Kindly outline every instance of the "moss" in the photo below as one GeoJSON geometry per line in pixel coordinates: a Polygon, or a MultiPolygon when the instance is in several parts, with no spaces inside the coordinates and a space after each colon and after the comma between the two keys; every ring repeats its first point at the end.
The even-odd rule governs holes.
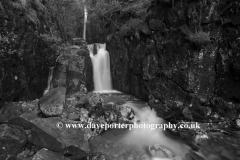
{"type": "Polygon", "coordinates": [[[189,35],[189,39],[190,41],[195,43],[196,44],[201,45],[209,43],[211,41],[208,33],[201,31],[199,31],[193,34],[191,32],[189,35]]]}
{"type": "Polygon", "coordinates": [[[181,32],[187,36],[186,39],[190,40],[189,41],[194,43],[198,45],[202,45],[207,44],[211,42],[209,34],[201,30],[194,33],[186,26],[181,26],[180,28],[181,32]]]}

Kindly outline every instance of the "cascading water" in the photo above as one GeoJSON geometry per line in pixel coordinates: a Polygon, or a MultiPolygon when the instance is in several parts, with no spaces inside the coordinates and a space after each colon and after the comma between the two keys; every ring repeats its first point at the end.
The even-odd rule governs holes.
{"type": "MultiPolygon", "coordinates": [[[[156,144],[161,147],[161,146],[171,151],[175,156],[171,158],[165,158],[160,155],[156,155],[152,156],[151,160],[182,160],[190,148],[184,144],[169,137],[164,134],[165,133],[163,129],[156,129],[152,130],[148,128],[144,128],[140,129],[133,129],[127,132],[128,133],[121,138],[119,143],[123,143],[127,147],[138,149],[144,148],[146,146],[150,146],[156,144]]],[[[110,70],[110,59],[108,51],[106,49],[106,44],[99,44],[99,43],[94,46],[95,44],[88,45],[88,47],[93,66],[93,70],[94,82],[95,91],[100,92],[105,92],[109,93],[114,92],[119,92],[112,90],[112,86],[110,70]],[[95,48],[97,51],[97,53],[94,52],[95,48]]],[[[155,111],[150,109],[146,104],[142,103],[138,103],[134,101],[128,102],[123,105],[131,107],[134,111],[136,115],[135,116],[136,121],[140,124],[163,124],[167,122],[157,116],[155,111]]]]}
{"type": "Polygon", "coordinates": [[[54,67],[50,67],[49,69],[48,82],[47,87],[44,91],[43,95],[45,95],[50,89],[52,80],[54,67]]]}
{"type": "MultiPolygon", "coordinates": [[[[124,143],[135,148],[144,148],[142,147],[147,146],[156,145],[161,146],[171,151],[174,156],[171,158],[165,158],[158,155],[154,155],[158,157],[154,157],[150,160],[180,160],[184,159],[185,155],[189,150],[189,147],[184,144],[181,142],[172,139],[165,134],[163,129],[157,128],[153,129],[145,128],[134,128],[128,132],[122,140],[124,143]]],[[[166,122],[162,119],[158,117],[155,111],[150,109],[147,105],[147,104],[131,101],[123,105],[127,106],[131,106],[135,113],[135,120],[133,121],[137,121],[139,125],[145,125],[150,124],[148,125],[161,124],[165,124],[166,122]]]]}
{"type": "Polygon", "coordinates": [[[97,54],[94,54],[94,44],[88,45],[88,48],[90,52],[90,56],[92,61],[93,67],[94,83],[94,87],[95,91],[112,90],[112,86],[110,68],[110,59],[108,51],[106,49],[106,44],[100,44],[98,43],[96,44],[97,54]]]}

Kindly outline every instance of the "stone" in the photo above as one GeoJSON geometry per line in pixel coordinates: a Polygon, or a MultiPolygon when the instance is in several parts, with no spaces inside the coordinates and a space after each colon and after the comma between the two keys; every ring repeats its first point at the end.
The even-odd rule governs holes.
{"type": "Polygon", "coordinates": [[[44,148],[42,149],[35,154],[32,159],[33,160],[71,160],[68,158],[63,156],[62,154],[51,151],[47,149],[44,148]]]}
{"type": "Polygon", "coordinates": [[[39,99],[38,104],[39,108],[44,115],[49,116],[54,116],[58,115],[58,116],[62,114],[63,112],[64,105],[65,99],[65,94],[66,90],[65,87],[59,87],[51,90],[41,98],[39,99]]]}
{"type": "Polygon", "coordinates": [[[64,156],[70,158],[72,160],[77,160],[85,158],[87,158],[88,154],[84,151],[82,150],[77,147],[72,146],[68,146],[70,147],[65,148],[63,152],[64,156]]]}
{"type": "Polygon", "coordinates": [[[236,125],[240,128],[240,118],[239,118],[235,120],[236,125]]]}
{"type": "Polygon", "coordinates": [[[2,109],[2,112],[0,114],[0,121],[3,122],[13,118],[15,118],[21,115],[24,112],[21,109],[21,105],[18,104],[13,102],[9,102],[11,103],[5,103],[5,104],[2,109]]]}
{"type": "Polygon", "coordinates": [[[0,150],[0,159],[5,159],[12,158],[12,159],[16,158],[18,153],[19,153],[23,150],[26,145],[27,141],[27,135],[22,127],[15,125],[5,124],[1,124],[0,127],[0,145],[1,143],[0,150]]]}
{"type": "Polygon", "coordinates": [[[86,96],[88,96],[88,99],[85,105],[85,108],[89,111],[94,111],[95,109],[99,109],[101,108],[103,103],[103,99],[101,98],[99,93],[90,93],[86,96]]]}
{"type": "Polygon", "coordinates": [[[164,147],[158,144],[156,144],[149,146],[149,147],[148,149],[152,157],[157,158],[165,158],[174,159],[175,155],[175,154],[171,152],[171,151],[164,147]]]}
{"type": "Polygon", "coordinates": [[[185,117],[192,121],[193,121],[192,113],[189,109],[188,107],[187,107],[183,109],[183,112],[182,112],[185,117]]]}
{"type": "Polygon", "coordinates": [[[39,148],[38,147],[31,145],[33,144],[29,145],[29,143],[27,147],[25,147],[25,148],[22,152],[18,154],[16,159],[19,160],[23,160],[21,159],[27,160],[31,160],[35,154],[39,151],[39,148]]]}
{"type": "Polygon", "coordinates": [[[79,111],[76,111],[68,113],[67,118],[67,119],[75,121],[80,121],[80,115],[79,111]]]}
{"type": "Polygon", "coordinates": [[[33,111],[37,109],[37,104],[38,100],[33,100],[35,101],[25,102],[13,102],[5,103],[4,107],[2,108],[2,112],[0,114],[0,122],[5,122],[14,118],[16,118],[20,116],[22,114],[29,111],[33,111]]]}
{"type": "Polygon", "coordinates": [[[58,117],[43,118],[39,118],[33,113],[29,112],[22,115],[19,118],[13,119],[10,122],[14,124],[19,125],[23,127],[28,130],[31,130],[31,142],[35,145],[42,148],[46,148],[50,150],[60,152],[65,148],[69,146],[75,146],[85,151],[89,151],[88,140],[89,136],[89,132],[88,129],[82,128],[76,127],[78,128],[68,128],[64,125],[67,124],[74,124],[74,121],[66,120],[62,119],[58,117]]]}
{"type": "Polygon", "coordinates": [[[130,107],[122,105],[117,105],[116,107],[119,114],[118,113],[119,117],[118,122],[127,123],[127,122],[131,122],[131,120],[133,120],[135,113],[134,115],[134,110],[130,107]]]}

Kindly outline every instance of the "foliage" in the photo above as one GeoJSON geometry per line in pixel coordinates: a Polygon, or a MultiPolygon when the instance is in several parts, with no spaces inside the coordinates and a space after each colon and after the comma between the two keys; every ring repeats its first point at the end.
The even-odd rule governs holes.
{"type": "Polygon", "coordinates": [[[188,37],[186,37],[189,41],[194,43],[198,45],[203,45],[208,43],[211,42],[209,34],[203,31],[201,31],[201,30],[194,33],[186,26],[181,26],[183,27],[180,27],[181,32],[185,34],[188,37]]]}
{"type": "Polygon", "coordinates": [[[47,3],[47,7],[50,15],[55,18],[54,22],[57,24],[57,28],[60,32],[60,35],[61,37],[65,42],[70,40],[74,37],[76,37],[76,32],[78,27],[82,25],[83,25],[83,16],[84,18],[83,9],[83,4],[82,0],[48,0],[47,3]]]}
{"type": "Polygon", "coordinates": [[[138,17],[145,16],[146,11],[147,7],[151,2],[151,0],[98,0],[100,1],[92,0],[88,0],[86,4],[90,13],[90,19],[98,19],[99,17],[106,16],[110,16],[114,13],[119,11],[122,14],[129,13],[133,15],[138,17]]]}
{"type": "Polygon", "coordinates": [[[206,32],[200,31],[199,31],[195,33],[191,33],[189,36],[189,39],[190,41],[200,45],[208,43],[211,41],[209,36],[206,32]]]}
{"type": "Polygon", "coordinates": [[[149,30],[145,21],[148,6],[151,4],[151,0],[104,0],[96,1],[92,0],[87,2],[87,4],[89,12],[89,18],[88,22],[93,23],[90,25],[93,25],[97,20],[97,23],[102,22],[110,24],[114,27],[113,31],[119,31],[120,34],[127,35],[135,35],[138,39],[139,37],[139,33],[141,32],[145,34],[149,34],[149,30]]]}

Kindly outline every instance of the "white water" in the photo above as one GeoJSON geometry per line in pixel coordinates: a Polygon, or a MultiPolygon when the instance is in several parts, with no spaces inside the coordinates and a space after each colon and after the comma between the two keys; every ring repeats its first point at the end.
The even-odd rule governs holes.
{"type": "MultiPolygon", "coordinates": [[[[163,129],[158,129],[152,130],[148,128],[144,129],[133,129],[128,132],[121,141],[126,145],[135,148],[142,148],[148,146],[155,145],[159,145],[169,150],[175,155],[174,159],[170,158],[162,157],[152,157],[152,160],[180,160],[184,159],[185,155],[190,148],[181,142],[172,139],[166,136],[163,129]]],[[[110,59],[108,51],[106,51],[106,44],[97,44],[97,53],[95,56],[93,52],[94,44],[88,45],[88,46],[93,66],[94,82],[95,92],[106,93],[121,93],[121,92],[113,90],[112,89],[111,77],[110,72],[110,59]]],[[[135,115],[135,121],[141,124],[163,124],[167,122],[157,116],[155,111],[150,109],[147,105],[148,104],[132,102],[127,102],[129,103],[124,104],[134,109],[135,115]]]]}
{"type": "MultiPolygon", "coordinates": [[[[174,160],[180,160],[184,159],[186,153],[188,152],[189,148],[188,146],[178,141],[172,139],[166,136],[163,129],[156,129],[152,130],[148,128],[137,128],[129,131],[127,135],[125,136],[123,140],[125,144],[138,148],[140,147],[149,146],[156,144],[165,147],[165,148],[170,150],[175,155],[174,160]]],[[[129,102],[125,104],[123,104],[130,107],[134,110],[135,114],[135,118],[134,120],[138,122],[140,124],[162,124],[166,123],[164,120],[158,117],[157,116],[155,111],[150,109],[147,105],[143,103],[129,102]]],[[[165,160],[168,158],[160,157],[155,157],[152,159],[159,160],[165,160]]]]}
{"type": "Polygon", "coordinates": [[[97,49],[97,54],[95,55],[94,56],[93,51],[94,45],[92,44],[87,46],[90,52],[90,56],[92,61],[93,67],[94,85],[94,89],[95,91],[112,90],[112,86],[110,70],[110,59],[108,51],[106,49],[106,44],[102,44],[96,43],[97,49]]]}
{"type": "Polygon", "coordinates": [[[53,76],[54,67],[50,67],[49,69],[48,82],[47,87],[44,91],[43,95],[45,95],[50,89],[53,76]]]}

